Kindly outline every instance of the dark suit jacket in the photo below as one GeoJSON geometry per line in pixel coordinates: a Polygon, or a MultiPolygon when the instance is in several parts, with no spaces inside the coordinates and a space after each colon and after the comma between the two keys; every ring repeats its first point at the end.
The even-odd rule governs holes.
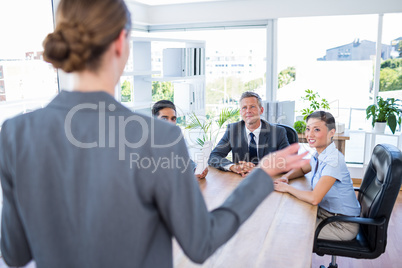
{"type": "MultiPolygon", "coordinates": [[[[207,163],[216,168],[224,170],[224,166],[241,161],[245,161],[249,162],[248,142],[247,135],[245,128],[245,123],[242,119],[242,121],[234,123],[228,125],[227,129],[224,135],[212,152],[207,163]],[[226,157],[231,150],[232,152],[232,161],[228,160],[226,157]]],[[[280,126],[276,126],[265,121],[261,120],[262,125],[258,144],[258,155],[259,159],[270,153],[284,148],[290,145],[289,144],[286,134],[286,130],[280,126]]]]}
{"type": "Polygon", "coordinates": [[[103,92],[84,93],[63,91],[45,108],[5,121],[0,134],[0,174],[3,191],[3,203],[1,233],[1,249],[5,262],[11,266],[23,266],[33,258],[38,268],[107,267],[172,267],[172,237],[176,238],[186,255],[195,262],[202,262],[229,239],[273,189],[272,180],[261,168],[250,174],[221,206],[209,213],[189,162],[188,152],[180,129],[167,122],[131,112],[108,94],[103,92]]]}

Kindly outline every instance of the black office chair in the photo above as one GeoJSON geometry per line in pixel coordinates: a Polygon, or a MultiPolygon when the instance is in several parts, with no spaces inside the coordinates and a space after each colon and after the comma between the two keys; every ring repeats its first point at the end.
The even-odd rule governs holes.
{"type": "Polygon", "coordinates": [[[298,135],[296,131],[293,127],[287,125],[281,124],[277,124],[277,125],[282,127],[285,128],[289,144],[292,144],[298,142],[298,135]]]}
{"type": "Polygon", "coordinates": [[[326,255],[332,255],[332,261],[329,265],[329,268],[333,268],[338,267],[336,263],[336,256],[341,256],[362,259],[374,259],[384,253],[386,248],[388,224],[392,210],[401,187],[402,175],[402,154],[400,150],[394,146],[386,144],[379,144],[374,148],[372,156],[362,181],[361,187],[357,189],[358,193],[358,200],[361,206],[361,212],[359,217],[339,216],[329,217],[320,223],[315,232],[313,252],[321,256],[326,255]],[[334,241],[318,239],[318,234],[326,224],[337,221],[350,222],[359,223],[360,227],[359,232],[356,238],[350,241],[334,241]]]}

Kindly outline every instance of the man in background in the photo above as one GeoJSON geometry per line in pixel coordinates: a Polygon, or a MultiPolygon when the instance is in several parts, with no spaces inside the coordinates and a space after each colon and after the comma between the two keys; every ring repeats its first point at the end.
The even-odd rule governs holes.
{"type": "Polygon", "coordinates": [[[240,99],[240,112],[243,120],[229,125],[224,135],[209,157],[208,164],[216,168],[237,173],[243,176],[247,175],[258,163],[264,156],[270,153],[285,148],[289,145],[286,134],[286,130],[282,127],[271,124],[261,119],[261,116],[264,110],[260,96],[256,93],[252,92],[244,92],[240,99]],[[232,151],[232,161],[226,158],[230,151],[232,151]]]}
{"type": "MultiPolygon", "coordinates": [[[[156,102],[152,108],[152,115],[160,119],[168,121],[168,122],[176,125],[177,116],[176,115],[176,108],[173,102],[172,102],[168,100],[161,100],[157,102],[156,102]]],[[[202,172],[201,174],[195,174],[195,175],[198,179],[202,179],[205,178],[208,172],[208,168],[206,167],[202,172]]],[[[195,162],[191,160],[191,165],[193,169],[194,173],[196,170],[196,164],[195,162]]]]}

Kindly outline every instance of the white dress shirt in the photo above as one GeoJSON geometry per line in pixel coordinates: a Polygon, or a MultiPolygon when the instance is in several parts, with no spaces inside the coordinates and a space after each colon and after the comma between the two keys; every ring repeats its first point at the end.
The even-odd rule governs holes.
{"type": "MultiPolygon", "coordinates": [[[[254,135],[254,139],[257,146],[257,157],[258,155],[258,147],[259,137],[261,130],[262,123],[260,121],[260,124],[258,128],[253,131],[251,131],[245,126],[246,133],[247,135],[248,147],[250,146],[251,138],[250,133],[253,133],[254,135]]],[[[224,165],[224,169],[229,171],[231,166],[235,165],[233,164],[229,164],[225,166],[224,165]]]]}

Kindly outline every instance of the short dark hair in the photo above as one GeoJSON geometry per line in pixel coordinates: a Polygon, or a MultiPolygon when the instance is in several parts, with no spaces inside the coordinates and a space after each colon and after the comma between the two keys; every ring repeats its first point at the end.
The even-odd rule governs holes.
{"type": "Polygon", "coordinates": [[[258,103],[259,107],[262,107],[262,100],[261,98],[257,93],[249,91],[245,91],[247,92],[243,92],[240,98],[240,103],[244,98],[253,97],[257,98],[258,103]]]}
{"type": "Polygon", "coordinates": [[[159,115],[159,111],[165,108],[170,108],[174,110],[176,113],[176,108],[173,102],[172,102],[168,100],[160,100],[153,105],[152,110],[152,114],[153,116],[157,116],[159,115]]]}
{"type": "Polygon", "coordinates": [[[324,111],[316,111],[307,116],[306,121],[307,122],[310,118],[314,118],[319,119],[325,123],[328,129],[329,130],[336,129],[335,123],[335,119],[331,113],[324,111]]]}

